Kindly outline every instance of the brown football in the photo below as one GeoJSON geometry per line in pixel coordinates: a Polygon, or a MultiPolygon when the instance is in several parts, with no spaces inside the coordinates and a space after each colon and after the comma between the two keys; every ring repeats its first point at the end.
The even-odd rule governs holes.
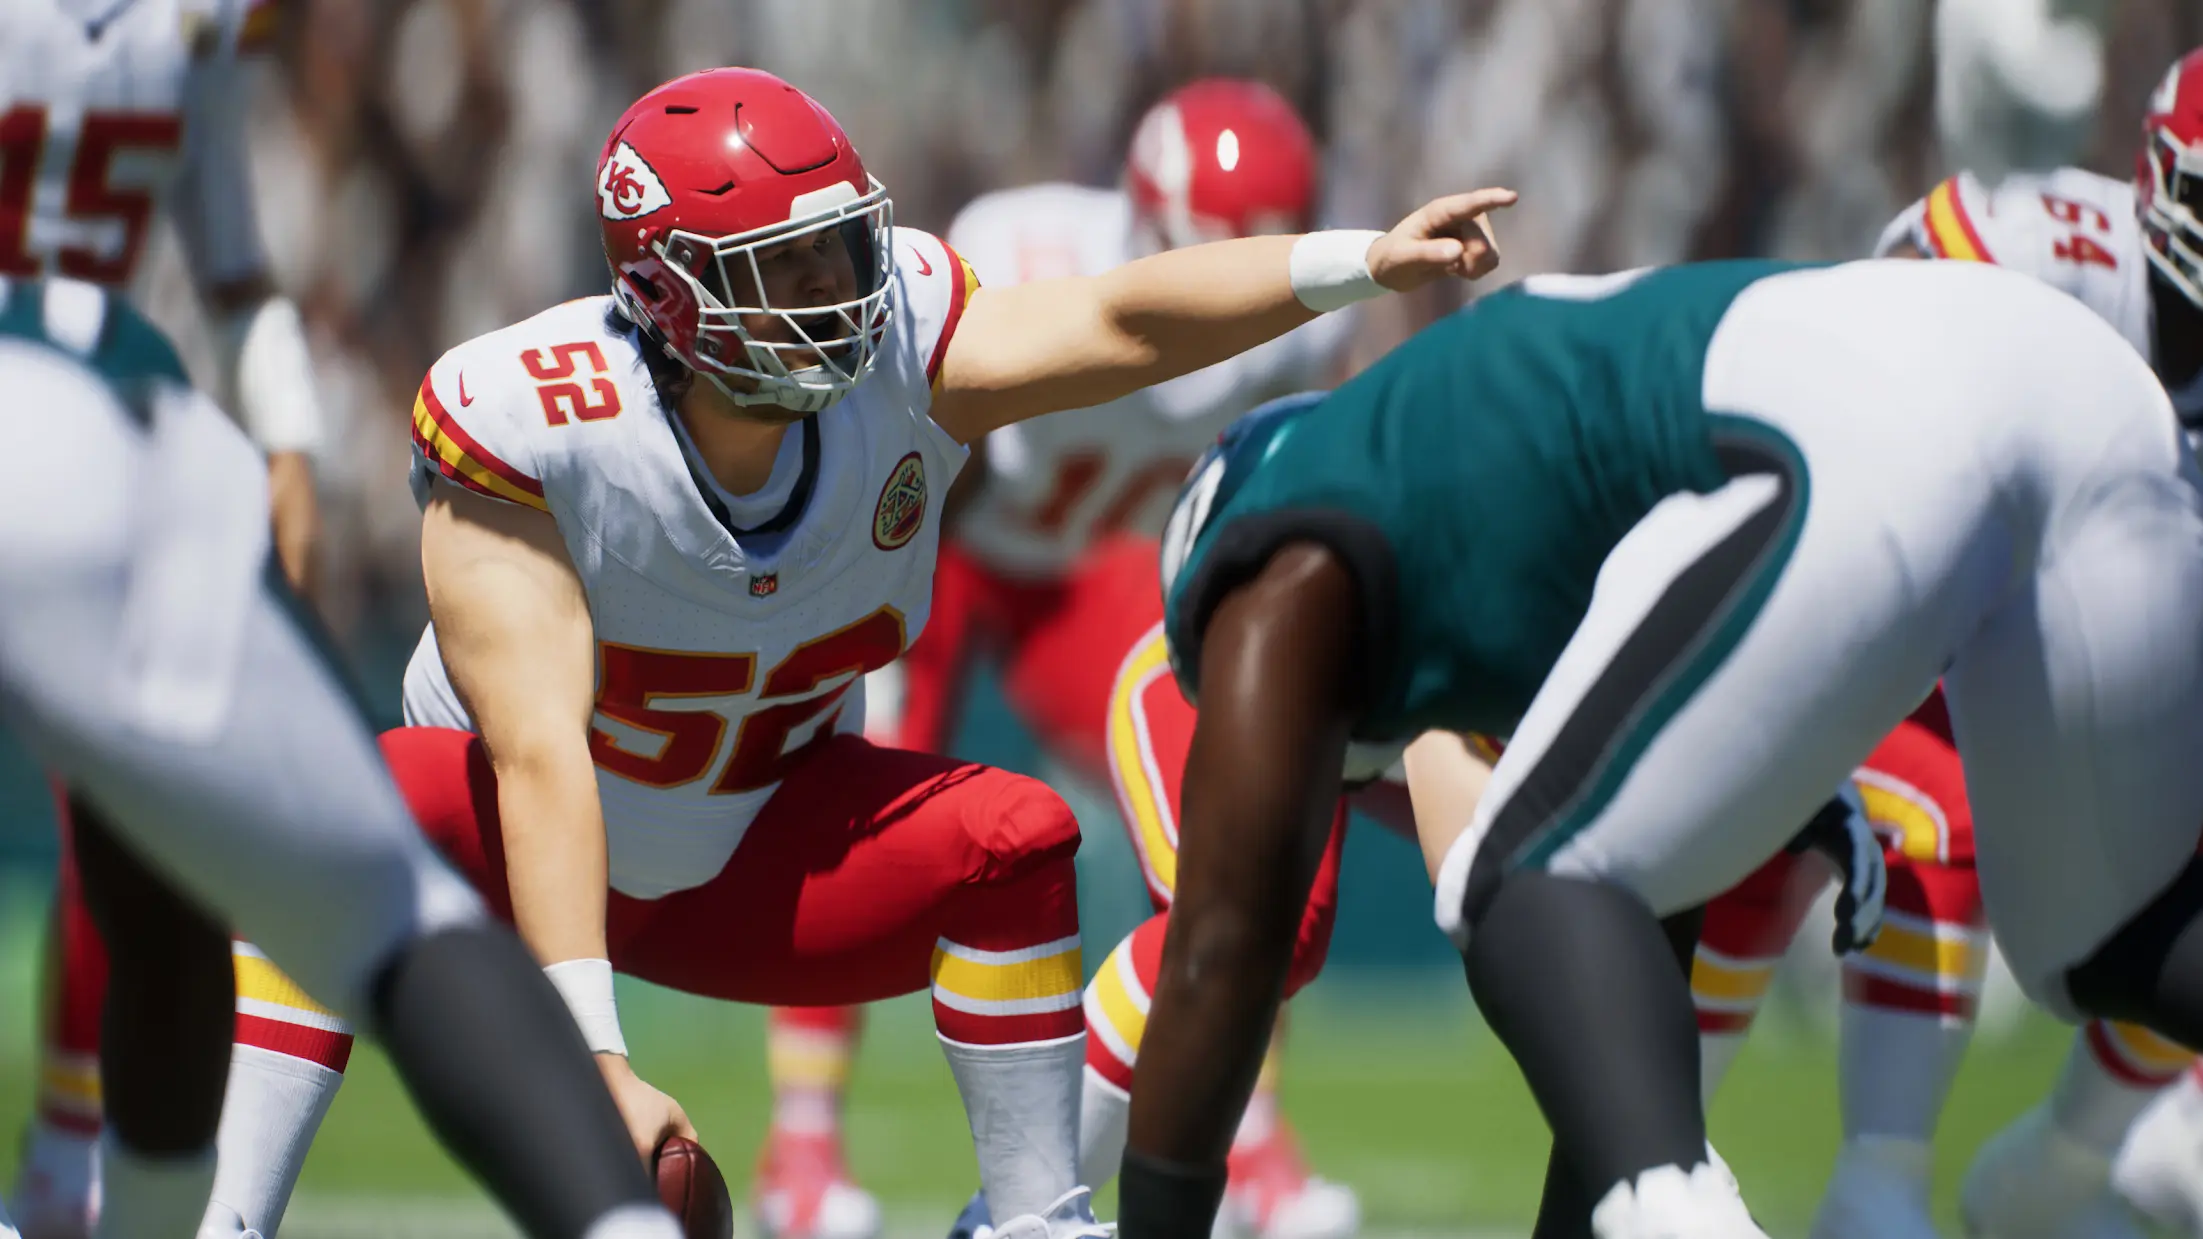
{"type": "Polygon", "coordinates": [[[657,1192],[664,1205],[678,1218],[688,1239],[732,1239],[734,1211],[727,1183],[714,1161],[697,1142],[677,1136],[668,1138],[656,1152],[654,1170],[657,1192]]]}

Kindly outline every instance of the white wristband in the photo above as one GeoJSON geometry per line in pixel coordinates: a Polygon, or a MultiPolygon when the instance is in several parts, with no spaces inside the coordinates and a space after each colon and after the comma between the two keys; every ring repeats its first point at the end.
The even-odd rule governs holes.
{"type": "Polygon", "coordinates": [[[322,444],[324,420],[303,327],[296,305],[286,297],[268,298],[252,310],[232,316],[221,328],[233,362],[232,394],[238,419],[253,441],[266,452],[312,452],[322,444]]]}
{"type": "Polygon", "coordinates": [[[628,1051],[618,1023],[614,997],[612,965],[606,959],[576,959],[556,963],[545,968],[544,972],[566,1004],[592,1052],[627,1055],[628,1051]]]}
{"type": "Polygon", "coordinates": [[[1363,230],[1326,230],[1301,235],[1292,248],[1289,265],[1291,287],[1302,304],[1319,313],[1330,312],[1384,293],[1369,270],[1367,252],[1383,232],[1363,230]]]}

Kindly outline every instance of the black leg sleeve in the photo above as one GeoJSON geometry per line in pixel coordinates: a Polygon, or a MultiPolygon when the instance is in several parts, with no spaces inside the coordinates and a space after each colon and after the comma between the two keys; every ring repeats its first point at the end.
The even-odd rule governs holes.
{"type": "Polygon", "coordinates": [[[1631,894],[1605,884],[1520,871],[1506,877],[1474,928],[1465,961],[1471,990],[1488,1023],[1514,1056],[1554,1133],[1556,1148],[1574,1171],[1583,1196],[1595,1201],[1614,1185],[1661,1165],[1692,1166],[1705,1159],[1696,1022],[1686,979],[1676,965],[1676,947],[1659,921],[1631,894]]]}
{"type": "Polygon", "coordinates": [[[378,1036],[424,1116],[451,1152],[485,1184],[532,1239],[579,1239],[596,1220],[618,1206],[658,1199],[598,1070],[562,1000],[516,937],[501,927],[477,926],[443,932],[409,943],[385,969],[375,987],[372,1014],[378,1036]]]}
{"type": "Polygon", "coordinates": [[[72,796],[70,810],[83,894],[109,952],[111,976],[102,1019],[100,1060],[105,1120],[120,1143],[150,1157],[188,1155],[212,1149],[217,1134],[234,1032],[235,986],[229,934],[128,848],[92,805],[72,796]]]}

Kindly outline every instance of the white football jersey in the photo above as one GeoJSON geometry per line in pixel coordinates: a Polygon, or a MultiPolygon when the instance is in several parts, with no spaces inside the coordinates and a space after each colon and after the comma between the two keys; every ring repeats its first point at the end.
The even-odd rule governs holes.
{"type": "MultiPolygon", "coordinates": [[[[954,539],[992,567],[1014,575],[1045,578],[1062,574],[1099,537],[1119,530],[1159,536],[1175,494],[1192,462],[1232,420],[1265,399],[1322,384],[1350,324],[1346,314],[1330,314],[1234,358],[1098,407],[1054,413],[993,432],[986,441],[984,486],[958,520],[954,539]]],[[[998,286],[1066,276],[1097,275],[1133,259],[1131,206],[1123,193],[1059,183],[1038,185],[983,195],[964,208],[951,227],[948,241],[969,260],[983,283],[998,286]]]]}
{"type": "MultiPolygon", "coordinates": [[[[778,784],[790,755],[830,732],[862,729],[861,674],[892,662],[918,635],[928,617],[943,498],[968,451],[931,420],[931,380],[975,282],[967,265],[934,236],[897,228],[894,321],[874,370],[841,401],[789,433],[805,440],[787,528],[737,539],[720,517],[727,510],[658,399],[634,334],[607,324],[608,296],[573,301],[450,350],[425,378],[413,416],[419,494],[432,473],[471,490],[551,513],[586,592],[598,651],[598,705],[589,737],[609,842],[612,887],[644,899],[703,884],[719,873],[778,784]]],[[[403,700],[408,723],[471,729],[474,724],[452,689],[430,626],[406,671],[403,700]]]]}
{"type": "Polygon", "coordinates": [[[2074,297],[2115,327],[2147,359],[2152,353],[2147,267],[2132,184],[2078,169],[2064,168],[2044,174],[2014,174],[1990,190],[1969,172],[1943,181],[1886,227],[1876,251],[1879,256],[1906,242],[1931,257],[1990,262],[2029,274],[2074,297]]]}
{"type": "Polygon", "coordinates": [[[62,275],[113,287],[126,285],[136,273],[155,214],[171,208],[195,272],[204,284],[253,274],[264,266],[247,185],[237,58],[269,35],[275,14],[273,0],[0,0],[0,275],[62,275]]]}

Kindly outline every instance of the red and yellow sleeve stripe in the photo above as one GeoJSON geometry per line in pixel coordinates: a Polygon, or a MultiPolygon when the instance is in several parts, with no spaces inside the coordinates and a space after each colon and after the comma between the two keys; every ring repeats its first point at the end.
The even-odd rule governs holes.
{"type": "Polygon", "coordinates": [[[1143,702],[1150,687],[1170,676],[1167,642],[1162,624],[1157,624],[1137,643],[1120,668],[1111,693],[1106,744],[1121,811],[1130,828],[1138,858],[1151,891],[1160,901],[1167,902],[1175,890],[1177,833],[1173,800],[1164,765],[1151,741],[1143,702]]]}
{"type": "Polygon", "coordinates": [[[1991,263],[1996,261],[1983,241],[1967,211],[1958,185],[1958,179],[1954,177],[1941,181],[1927,196],[1923,222],[1930,248],[1938,258],[1991,263]]]}
{"type": "Polygon", "coordinates": [[[974,268],[944,240],[941,245],[949,260],[950,298],[945,318],[926,367],[927,381],[938,391],[939,373],[949,344],[971,295],[978,289],[980,283],[974,268]]]}
{"type": "Polygon", "coordinates": [[[413,439],[424,458],[449,480],[477,493],[549,512],[541,483],[500,460],[472,437],[451,416],[435,392],[429,378],[423,378],[413,414],[413,439]]]}

